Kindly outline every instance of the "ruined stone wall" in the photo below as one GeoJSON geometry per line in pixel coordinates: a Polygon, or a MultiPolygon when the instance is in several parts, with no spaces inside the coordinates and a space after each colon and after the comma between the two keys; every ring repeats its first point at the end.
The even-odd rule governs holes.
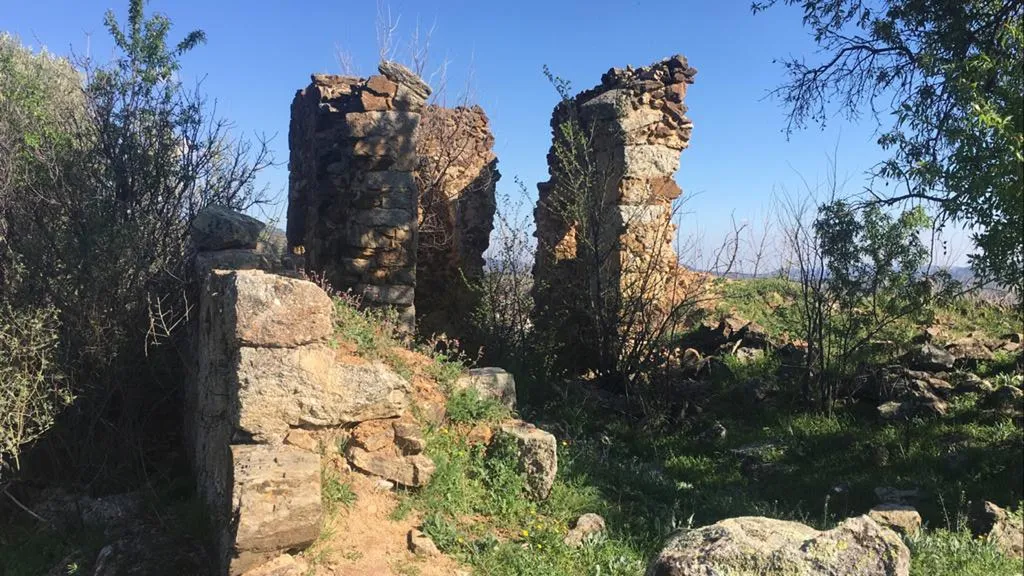
{"type": "Polygon", "coordinates": [[[378,67],[381,74],[366,79],[331,75],[313,75],[311,84],[298,92],[292,104],[289,136],[290,154],[290,178],[287,238],[290,246],[304,253],[306,269],[322,274],[336,290],[350,290],[362,297],[364,305],[395,307],[405,327],[412,332],[415,320],[414,289],[416,282],[417,222],[417,191],[413,172],[418,166],[414,137],[429,87],[410,71],[397,63],[385,62],[378,67]]]}
{"type": "Polygon", "coordinates": [[[552,119],[553,145],[548,156],[551,179],[539,185],[539,198],[535,211],[537,250],[534,271],[535,321],[539,329],[561,342],[574,342],[571,362],[586,365],[593,362],[593,341],[586,336],[594,331],[594,307],[613,303],[621,308],[638,297],[653,304],[643,321],[656,322],[658,312],[665,313],[679,296],[681,274],[673,244],[676,229],[671,221],[672,203],[682,192],[673,179],[683,149],[687,148],[693,124],[685,115],[684,96],[696,73],[683,56],[676,56],[643,68],[612,69],[602,77],[600,85],[558,105],[552,119]],[[570,147],[561,127],[571,120],[582,131],[586,154],[573,156],[585,169],[579,170],[563,151],[570,147]]]}
{"type": "Polygon", "coordinates": [[[240,574],[285,551],[303,549],[318,537],[323,516],[320,485],[321,457],[315,446],[293,439],[318,431],[329,432],[357,422],[401,416],[409,404],[410,384],[380,363],[347,364],[336,362],[336,351],[329,343],[334,334],[333,303],[327,294],[313,283],[254,270],[211,270],[206,273],[199,299],[199,320],[194,329],[194,376],[188,385],[187,418],[189,449],[198,491],[209,511],[216,536],[219,574],[240,574]]]}
{"type": "Polygon", "coordinates": [[[447,108],[431,105],[424,109],[418,130],[416,144],[419,166],[415,174],[419,196],[419,242],[417,256],[417,279],[415,299],[420,322],[425,331],[458,334],[465,330],[458,325],[472,305],[468,282],[482,275],[484,266],[483,255],[488,246],[496,208],[495,188],[500,175],[497,169],[497,159],[493,151],[494,141],[486,114],[479,106],[447,108]]]}

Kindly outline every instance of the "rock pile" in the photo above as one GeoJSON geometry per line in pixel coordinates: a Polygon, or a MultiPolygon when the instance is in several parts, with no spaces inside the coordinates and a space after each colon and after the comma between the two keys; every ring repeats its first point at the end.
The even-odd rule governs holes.
{"type": "Polygon", "coordinates": [[[415,135],[430,88],[412,72],[396,62],[383,62],[379,67],[380,74],[368,78],[315,74],[310,85],[298,92],[291,106],[289,199],[287,239],[292,249],[304,253],[306,269],[322,273],[335,290],[352,290],[366,306],[391,306],[399,311],[401,324],[411,333],[415,323],[414,295],[416,280],[417,225],[417,189],[414,172],[418,166],[415,135]]]}

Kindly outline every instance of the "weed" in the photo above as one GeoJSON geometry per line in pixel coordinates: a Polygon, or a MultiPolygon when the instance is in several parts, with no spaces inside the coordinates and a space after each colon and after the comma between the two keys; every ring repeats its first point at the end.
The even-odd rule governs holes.
{"type": "Polygon", "coordinates": [[[494,422],[508,416],[508,409],[495,400],[481,397],[478,391],[474,388],[467,388],[450,393],[447,403],[447,415],[449,420],[454,423],[463,423],[483,421],[494,422]]]}
{"type": "Polygon", "coordinates": [[[349,508],[355,503],[356,496],[350,484],[343,482],[332,472],[325,469],[322,473],[321,489],[322,499],[326,506],[328,513],[335,513],[340,507],[349,508]]]}

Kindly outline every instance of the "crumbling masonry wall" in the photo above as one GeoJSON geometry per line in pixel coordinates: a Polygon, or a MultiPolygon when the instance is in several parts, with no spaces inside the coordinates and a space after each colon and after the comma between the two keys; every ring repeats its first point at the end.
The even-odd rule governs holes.
{"type": "Polygon", "coordinates": [[[500,175],[497,169],[497,159],[493,151],[494,141],[486,114],[480,106],[461,106],[452,108],[430,105],[423,110],[416,140],[419,165],[415,175],[419,196],[417,271],[415,300],[421,327],[427,332],[463,333],[467,310],[472,308],[472,292],[469,285],[484,273],[484,253],[488,247],[496,208],[495,188],[500,175]]]}
{"type": "Polygon", "coordinates": [[[290,154],[290,175],[287,238],[293,250],[304,253],[306,270],[322,274],[335,289],[354,291],[367,306],[388,306],[397,309],[403,326],[411,332],[415,322],[414,293],[416,281],[417,225],[417,191],[414,174],[418,165],[414,136],[426,98],[431,94],[428,86],[408,69],[396,63],[384,62],[379,67],[380,74],[365,79],[332,75],[313,75],[311,84],[298,92],[292,104],[289,136],[290,154]]]}
{"type": "MultiPolygon", "coordinates": [[[[550,180],[540,184],[535,214],[537,246],[534,274],[535,321],[537,328],[557,342],[573,344],[565,351],[570,363],[593,367],[594,302],[626,302],[639,297],[653,303],[652,311],[665,313],[677,297],[681,274],[673,244],[672,202],[682,193],[674,179],[682,150],[688,146],[693,124],[685,114],[684,96],[696,73],[684,57],[678,55],[643,68],[612,69],[602,76],[601,84],[557,105],[552,120],[553,144],[548,156],[550,180]],[[567,137],[562,128],[572,120],[584,134],[587,155],[580,160],[590,168],[582,172],[558,150],[566,147],[567,137]],[[583,172],[587,177],[584,185],[572,179],[583,172]],[[593,214],[584,223],[577,216],[584,212],[593,214]],[[580,206],[579,197],[585,198],[586,206],[580,206]]],[[[657,321],[656,314],[643,320],[657,321]]]]}
{"type": "Polygon", "coordinates": [[[194,376],[188,384],[187,421],[189,448],[198,492],[207,506],[214,530],[218,574],[238,575],[284,552],[304,549],[319,536],[323,513],[321,499],[321,457],[315,445],[297,440],[312,434],[334,435],[342,427],[369,420],[400,417],[409,406],[410,384],[381,363],[340,363],[330,341],[334,335],[333,304],[329,296],[314,283],[255,270],[213,270],[207,271],[199,299],[199,319],[194,329],[194,376]]]}

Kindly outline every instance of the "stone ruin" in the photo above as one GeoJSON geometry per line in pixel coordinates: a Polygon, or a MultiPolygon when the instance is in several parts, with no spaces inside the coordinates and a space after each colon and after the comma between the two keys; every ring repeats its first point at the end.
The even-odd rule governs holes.
{"type": "Polygon", "coordinates": [[[539,197],[535,210],[537,248],[534,269],[535,326],[559,342],[573,342],[572,350],[564,351],[576,365],[593,365],[594,343],[581,342],[581,337],[596,330],[591,311],[586,308],[588,301],[628,302],[639,297],[653,303],[654,316],[642,320],[657,321],[682,296],[684,275],[672,244],[675,238],[672,203],[682,192],[674,180],[682,150],[688,146],[693,124],[685,114],[684,96],[696,73],[683,56],[675,56],[643,68],[612,69],[602,76],[601,84],[557,105],[552,118],[553,145],[548,155],[550,180],[538,185],[539,197]],[[574,180],[573,168],[559,151],[567,145],[561,126],[573,119],[589,141],[586,161],[593,164],[585,194],[574,180]],[[579,209],[597,213],[589,231],[580,230],[579,209]],[[588,258],[582,246],[591,247],[589,254],[601,254],[598,258],[588,258]],[[595,284],[607,290],[595,295],[595,284]],[[577,206],[583,196],[590,206],[577,206]]]}
{"type": "Polygon", "coordinates": [[[493,151],[494,141],[486,114],[480,106],[461,106],[452,108],[430,105],[424,109],[417,135],[417,151],[420,163],[416,175],[419,198],[416,304],[422,326],[427,333],[453,331],[458,334],[467,332],[461,322],[474,304],[468,284],[483,275],[484,253],[488,247],[496,209],[495,188],[500,175],[497,169],[497,158],[493,151]]]}
{"type": "Polygon", "coordinates": [[[292,104],[289,135],[290,155],[290,178],[287,235],[290,247],[304,253],[306,269],[322,274],[335,290],[352,290],[367,307],[390,307],[398,311],[400,323],[411,333],[415,324],[414,289],[416,282],[417,221],[417,193],[414,172],[418,165],[414,136],[430,87],[402,65],[384,62],[380,67],[381,74],[367,78],[314,74],[310,85],[298,92],[292,104]]]}
{"type": "Polygon", "coordinates": [[[298,92],[291,106],[290,145],[290,177],[287,239],[293,251],[304,254],[306,270],[322,274],[334,289],[353,291],[366,306],[397,309],[400,323],[409,333],[414,330],[417,304],[425,314],[451,307],[451,295],[462,293],[463,278],[481,274],[494,212],[494,185],[498,176],[487,117],[479,107],[443,108],[425,104],[431,89],[413,73],[397,63],[383,62],[378,74],[368,78],[315,74],[310,85],[298,92]]]}
{"type": "MultiPolygon", "coordinates": [[[[335,346],[334,305],[329,295],[314,283],[288,276],[277,252],[258,240],[266,234],[263,222],[218,206],[203,209],[192,225],[196,275],[200,280],[198,311],[190,323],[192,365],[185,389],[185,437],[197,490],[210,515],[217,574],[242,575],[287,552],[305,549],[318,538],[325,515],[321,491],[321,470],[343,466],[377,478],[385,484],[417,489],[427,484],[435,471],[434,463],[423,453],[427,443],[411,407],[414,401],[422,418],[444,419],[444,403],[415,396],[412,384],[383,362],[353,358],[335,346]]],[[[490,434],[507,436],[519,450],[520,465],[534,499],[547,498],[558,467],[555,436],[522,421],[508,420],[490,434]]],[[[480,396],[495,399],[514,411],[516,395],[514,378],[499,368],[482,368],[468,371],[456,381],[456,389],[474,388],[480,396]]]]}

